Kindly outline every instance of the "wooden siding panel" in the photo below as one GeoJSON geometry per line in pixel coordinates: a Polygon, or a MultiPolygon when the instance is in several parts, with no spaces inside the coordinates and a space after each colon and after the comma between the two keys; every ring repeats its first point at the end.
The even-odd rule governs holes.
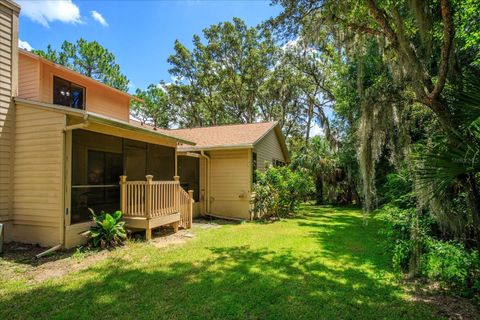
{"type": "MultiPolygon", "coordinates": [[[[17,63],[18,51],[17,47],[18,43],[18,12],[15,12],[4,3],[0,2],[0,222],[11,220],[12,216],[12,182],[13,139],[14,131],[13,123],[14,115],[14,107],[11,97],[16,94],[17,86],[17,63]]],[[[10,230],[6,230],[7,234],[7,241],[10,240],[10,230]]]]}
{"type": "Polygon", "coordinates": [[[39,100],[40,96],[40,66],[39,61],[29,56],[21,54],[19,57],[19,97],[27,99],[35,100],[39,100]]]}
{"type": "Polygon", "coordinates": [[[211,171],[210,175],[211,181],[210,185],[211,209],[211,214],[229,218],[250,219],[249,209],[251,165],[249,161],[249,155],[250,149],[240,149],[242,150],[218,151],[211,152],[211,171]]]}
{"type": "Polygon", "coordinates": [[[63,191],[64,141],[63,130],[66,124],[66,116],[62,114],[45,110],[40,111],[31,107],[17,105],[16,124],[18,128],[25,128],[16,132],[15,141],[14,184],[14,196],[13,200],[15,233],[14,240],[22,242],[37,243],[47,246],[54,245],[62,242],[63,191]]]}
{"type": "Polygon", "coordinates": [[[274,130],[272,130],[256,144],[253,151],[257,153],[257,169],[260,171],[265,171],[266,167],[271,164],[273,159],[281,161],[286,162],[284,155],[276,134],[274,130]]]}

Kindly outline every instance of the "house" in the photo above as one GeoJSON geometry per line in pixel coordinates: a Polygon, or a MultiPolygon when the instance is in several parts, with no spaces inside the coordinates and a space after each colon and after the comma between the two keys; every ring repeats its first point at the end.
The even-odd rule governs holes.
{"type": "Polygon", "coordinates": [[[147,240],[151,237],[152,228],[171,224],[174,229],[191,227],[192,216],[209,214],[229,218],[250,219],[249,204],[255,168],[263,170],[266,163],[279,164],[290,161],[283,137],[277,123],[267,123],[175,130],[157,130],[130,120],[130,102],[134,97],[24,50],[18,49],[18,18],[20,7],[10,0],[1,0],[0,5],[0,222],[4,226],[5,240],[39,244],[43,246],[61,245],[66,248],[73,247],[85,240],[79,235],[91,226],[89,209],[111,211],[121,209],[128,228],[145,230],[147,240]]]}
{"type": "Polygon", "coordinates": [[[111,211],[121,209],[128,226],[133,229],[144,229],[148,239],[153,228],[169,224],[176,228],[190,228],[192,212],[192,195],[182,190],[177,173],[177,145],[195,143],[148,128],[141,128],[129,122],[130,95],[89,78],[26,51],[18,49],[18,19],[19,7],[11,1],[1,1],[0,6],[0,86],[0,144],[1,148],[0,221],[4,226],[6,241],[37,243],[44,246],[61,245],[68,248],[85,241],[79,234],[91,226],[89,207],[97,212],[101,210],[111,211]]]}
{"type": "Polygon", "coordinates": [[[283,134],[277,122],[268,122],[264,123],[242,124],[185,129],[170,130],[166,131],[180,138],[195,142],[195,145],[180,144],[178,148],[178,172],[186,189],[194,189],[195,201],[194,215],[208,215],[225,218],[242,219],[252,219],[250,207],[250,199],[256,170],[263,171],[270,165],[283,165],[290,162],[288,151],[283,134]]]}

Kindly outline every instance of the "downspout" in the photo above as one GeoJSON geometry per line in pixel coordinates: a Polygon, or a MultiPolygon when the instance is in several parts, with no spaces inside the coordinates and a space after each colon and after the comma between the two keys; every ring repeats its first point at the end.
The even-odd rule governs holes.
{"type": "Polygon", "coordinates": [[[209,215],[210,211],[210,158],[209,156],[205,154],[203,150],[201,150],[201,156],[205,158],[206,160],[206,168],[205,172],[206,184],[205,182],[206,188],[206,210],[205,214],[208,215],[209,215]]]}

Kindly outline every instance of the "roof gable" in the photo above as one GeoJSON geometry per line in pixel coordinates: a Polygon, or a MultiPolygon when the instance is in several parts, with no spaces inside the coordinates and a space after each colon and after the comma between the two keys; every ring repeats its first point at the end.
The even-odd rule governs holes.
{"type": "Polygon", "coordinates": [[[193,128],[182,129],[164,130],[163,131],[183,139],[196,142],[195,146],[186,146],[180,145],[178,149],[180,151],[211,150],[220,149],[252,148],[267,135],[270,131],[275,130],[276,136],[286,159],[289,160],[288,150],[281,130],[277,122],[264,122],[262,123],[240,124],[193,128]]]}

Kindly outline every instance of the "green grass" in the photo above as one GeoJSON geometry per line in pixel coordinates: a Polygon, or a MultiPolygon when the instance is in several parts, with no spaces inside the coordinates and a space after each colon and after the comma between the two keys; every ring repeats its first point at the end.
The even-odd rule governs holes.
{"type": "Polygon", "coordinates": [[[161,249],[145,243],[130,243],[128,248],[112,252],[109,257],[82,271],[38,284],[29,284],[24,280],[11,280],[0,284],[0,319],[32,318],[37,319],[86,319],[97,317],[104,319],[294,319],[439,319],[429,305],[410,300],[390,267],[390,257],[386,255],[378,232],[379,222],[373,219],[364,227],[361,212],[355,209],[303,206],[301,217],[273,223],[243,223],[205,230],[195,229],[196,237],[184,245],[161,249]]]}

